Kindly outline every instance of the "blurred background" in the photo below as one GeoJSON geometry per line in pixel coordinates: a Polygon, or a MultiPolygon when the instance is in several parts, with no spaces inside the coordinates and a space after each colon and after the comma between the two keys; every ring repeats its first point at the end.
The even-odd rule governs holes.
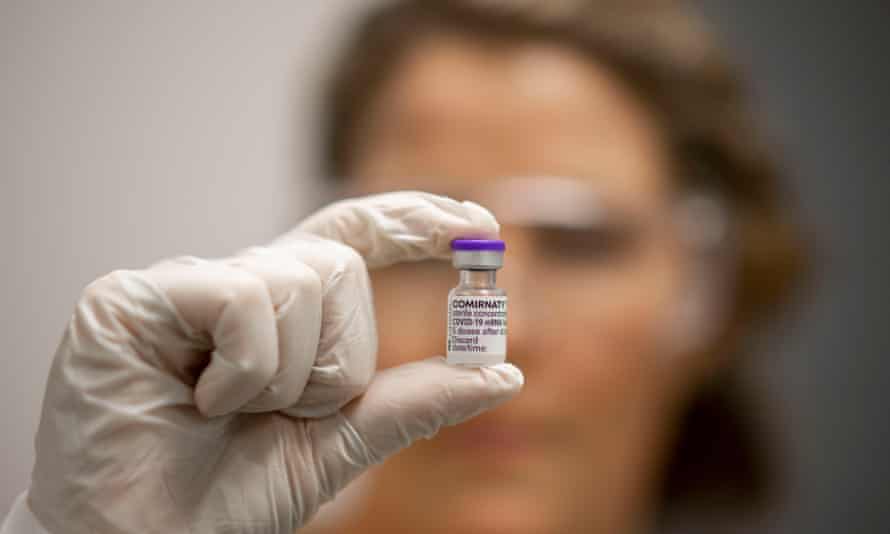
{"type": "MultiPolygon", "coordinates": [[[[27,487],[43,387],[55,346],[82,287],[97,276],[117,268],[136,268],[173,255],[221,256],[248,245],[267,242],[329,196],[319,176],[318,103],[321,77],[365,2],[340,0],[309,2],[267,1],[259,3],[186,1],[148,3],[83,0],[77,2],[1,0],[0,5],[0,221],[2,305],[0,319],[4,369],[0,379],[2,450],[0,457],[0,516],[6,513],[15,496],[27,487]]],[[[759,117],[782,148],[800,208],[799,217],[816,248],[813,281],[779,334],[759,341],[766,353],[751,370],[782,427],[790,477],[789,497],[768,521],[769,532],[885,532],[890,526],[886,486],[889,479],[886,392],[890,384],[886,329],[875,322],[886,285],[884,252],[872,238],[884,228],[890,164],[887,148],[890,87],[886,56],[890,41],[885,30],[890,10],[885,2],[763,1],[704,0],[699,3],[749,75],[757,100],[759,117]]]]}

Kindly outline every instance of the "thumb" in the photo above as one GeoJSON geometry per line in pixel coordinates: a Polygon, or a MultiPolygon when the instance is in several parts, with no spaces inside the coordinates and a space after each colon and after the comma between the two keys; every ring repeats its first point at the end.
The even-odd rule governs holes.
{"type": "Polygon", "coordinates": [[[524,381],[521,371],[511,364],[501,364],[489,367],[476,368],[460,367],[447,364],[442,357],[438,357],[393,368],[379,373],[363,396],[344,410],[344,415],[364,442],[372,458],[379,461],[395,453],[420,438],[431,438],[442,427],[460,423],[508,400],[520,391],[524,381]]]}
{"type": "Polygon", "coordinates": [[[321,459],[323,486],[333,495],[369,466],[380,462],[419,439],[433,437],[441,427],[461,423],[514,397],[523,387],[524,378],[519,368],[507,363],[481,368],[458,367],[447,364],[443,358],[438,357],[404,365],[379,372],[364,394],[343,409],[341,414],[328,418],[313,435],[316,456],[321,459]]]}

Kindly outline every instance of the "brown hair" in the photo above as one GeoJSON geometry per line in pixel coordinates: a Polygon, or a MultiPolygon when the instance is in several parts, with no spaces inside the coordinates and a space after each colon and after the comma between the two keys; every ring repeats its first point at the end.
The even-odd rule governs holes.
{"type": "MultiPolygon", "coordinates": [[[[552,0],[537,2],[517,0],[401,0],[378,10],[363,20],[336,71],[328,91],[325,164],[329,177],[348,174],[362,119],[403,55],[422,39],[438,32],[459,33],[473,38],[508,42],[538,40],[561,43],[612,69],[657,117],[673,150],[677,178],[686,185],[703,186],[719,192],[729,205],[739,232],[734,305],[720,347],[738,354],[742,337],[774,310],[795,285],[802,271],[802,248],[794,225],[787,219],[788,205],[779,188],[780,173],[751,119],[739,77],[696,12],[679,0],[552,0]]],[[[768,463],[762,430],[744,394],[734,362],[724,373],[699,391],[685,414],[674,452],[666,466],[662,512],[674,512],[690,504],[724,505],[733,510],[749,510],[767,502],[776,474],[768,463]]]]}

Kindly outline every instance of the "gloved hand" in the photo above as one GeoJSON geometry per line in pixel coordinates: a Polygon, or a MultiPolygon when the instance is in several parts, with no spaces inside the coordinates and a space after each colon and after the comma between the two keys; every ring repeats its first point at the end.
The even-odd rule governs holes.
{"type": "Polygon", "coordinates": [[[49,378],[36,444],[37,458],[27,502],[45,528],[56,534],[211,532],[291,533],[363,470],[445,425],[459,423],[517,394],[524,378],[509,363],[482,369],[456,368],[436,357],[376,373],[376,334],[367,269],[396,262],[448,256],[450,239],[461,235],[497,235],[497,221],[482,207],[427,194],[404,192],[344,201],[329,206],[268,247],[251,249],[229,259],[210,261],[188,258],[165,262],[142,271],[118,271],[96,281],[85,290],[57,352],[49,378]]]}

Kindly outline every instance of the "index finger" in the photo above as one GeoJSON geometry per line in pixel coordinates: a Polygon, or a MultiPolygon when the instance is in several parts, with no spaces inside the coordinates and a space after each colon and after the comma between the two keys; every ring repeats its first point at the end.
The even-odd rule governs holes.
{"type": "Polygon", "coordinates": [[[313,214],[298,226],[296,230],[340,242],[356,250],[364,259],[369,268],[383,267],[398,262],[448,258],[450,254],[450,242],[457,237],[476,238],[496,238],[499,233],[499,225],[493,215],[480,205],[468,201],[460,202],[450,198],[417,191],[402,191],[338,201],[313,214]]]}

